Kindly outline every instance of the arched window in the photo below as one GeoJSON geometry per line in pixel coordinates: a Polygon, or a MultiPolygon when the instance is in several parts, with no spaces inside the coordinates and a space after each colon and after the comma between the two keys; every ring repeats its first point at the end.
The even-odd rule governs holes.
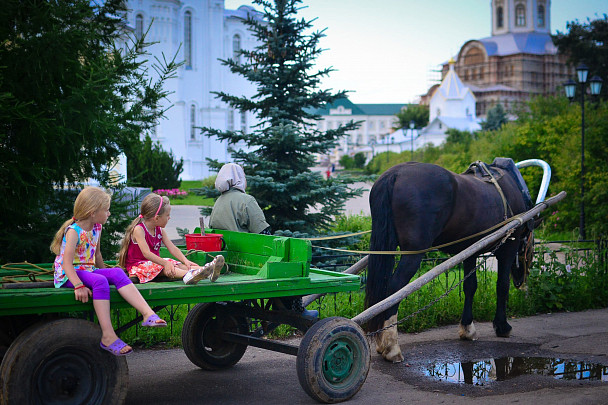
{"type": "Polygon", "coordinates": [[[483,63],[483,53],[480,48],[476,47],[472,47],[469,51],[468,50],[464,57],[464,64],[467,65],[472,65],[476,64],[483,63]]]}
{"type": "Polygon", "coordinates": [[[438,107],[436,110],[436,114],[438,117],[441,116],[441,111],[438,107]]]}
{"type": "Polygon", "coordinates": [[[504,16],[503,7],[498,7],[496,13],[496,18],[497,22],[496,24],[497,28],[502,28],[504,24],[503,21],[504,16]]]}
{"type": "Polygon", "coordinates": [[[240,54],[241,48],[241,39],[240,37],[237,33],[233,38],[233,60],[237,63],[241,64],[241,52],[240,54]]]}
{"type": "Polygon", "coordinates": [[[137,14],[135,20],[135,35],[137,40],[140,40],[143,36],[143,15],[139,14],[137,14]]]}
{"type": "Polygon", "coordinates": [[[241,130],[243,133],[247,133],[247,116],[245,111],[242,111],[241,114],[241,130]]]}
{"type": "Polygon", "coordinates": [[[538,13],[537,22],[539,27],[544,27],[545,25],[545,10],[544,5],[540,4],[537,8],[537,15],[538,13]]]}
{"type": "Polygon", "coordinates": [[[520,26],[522,27],[526,25],[526,19],[525,12],[526,14],[525,6],[522,4],[518,4],[515,9],[516,19],[516,26],[520,26]]]}
{"type": "Polygon", "coordinates": [[[190,106],[190,137],[193,141],[196,137],[196,127],[195,129],[196,123],[196,108],[194,104],[190,106]]]}
{"type": "Polygon", "coordinates": [[[229,109],[228,112],[227,129],[230,131],[234,131],[234,111],[233,109],[229,109]]]}
{"type": "Polygon", "coordinates": [[[185,68],[192,68],[192,15],[190,11],[186,11],[184,17],[184,50],[185,68]]]}

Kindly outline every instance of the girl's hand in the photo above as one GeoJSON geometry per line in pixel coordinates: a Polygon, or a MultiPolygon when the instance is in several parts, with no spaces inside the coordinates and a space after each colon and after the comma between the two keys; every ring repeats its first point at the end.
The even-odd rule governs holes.
{"type": "Polygon", "coordinates": [[[75,298],[77,301],[81,301],[83,303],[87,303],[92,294],[91,290],[88,287],[84,286],[86,287],[76,289],[74,290],[75,298]]]}
{"type": "Polygon", "coordinates": [[[175,278],[176,277],[175,268],[173,263],[169,261],[167,261],[164,267],[164,270],[167,277],[175,278]]]}
{"type": "Polygon", "coordinates": [[[184,264],[190,269],[192,267],[201,267],[198,264],[187,259],[186,259],[184,264]]]}

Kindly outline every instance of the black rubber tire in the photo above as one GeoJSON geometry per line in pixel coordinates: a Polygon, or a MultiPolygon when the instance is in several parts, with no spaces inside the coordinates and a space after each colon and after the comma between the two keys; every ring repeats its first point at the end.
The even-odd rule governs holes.
{"type": "Polygon", "coordinates": [[[296,364],[299,382],[308,395],[319,402],[328,403],[336,403],[345,401],[353,397],[361,388],[367,377],[370,365],[370,350],[363,331],[358,325],[349,319],[338,317],[332,317],[323,319],[314,324],[306,333],[299,347],[296,364]]]}
{"type": "Polygon", "coordinates": [[[128,367],[125,357],[118,357],[100,349],[101,330],[98,325],[86,320],[65,318],[36,324],[22,332],[14,341],[7,351],[0,366],[0,404],[105,404],[112,405],[124,403],[128,390],[128,367]]]}
{"type": "Polygon", "coordinates": [[[191,309],[184,322],[181,336],[184,351],[192,363],[203,369],[212,371],[226,368],[235,365],[243,357],[248,345],[229,342],[221,339],[221,333],[226,332],[232,332],[242,334],[248,334],[249,330],[247,319],[243,317],[223,314],[218,314],[216,303],[200,303],[191,309]]]}

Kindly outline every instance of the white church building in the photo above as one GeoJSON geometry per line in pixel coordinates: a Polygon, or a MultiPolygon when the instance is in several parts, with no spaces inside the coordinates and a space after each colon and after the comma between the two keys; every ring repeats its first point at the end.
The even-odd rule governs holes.
{"type": "Polygon", "coordinates": [[[449,70],[439,86],[435,90],[429,102],[429,124],[420,130],[411,128],[400,128],[391,133],[385,140],[384,145],[380,147],[380,151],[385,150],[398,153],[410,150],[414,151],[427,145],[440,146],[447,138],[446,131],[450,129],[473,132],[481,129],[480,120],[476,116],[476,99],[471,89],[464,85],[454,69],[454,62],[451,61],[449,70]]]}
{"type": "Polygon", "coordinates": [[[454,129],[465,131],[473,132],[481,129],[480,121],[476,116],[476,100],[474,95],[470,88],[464,85],[454,69],[454,62],[452,59],[448,72],[432,96],[429,105],[429,125],[420,131],[420,146],[429,143],[437,145],[443,142],[447,136],[445,134],[448,129],[454,129]]]}
{"type": "Polygon", "coordinates": [[[171,93],[161,108],[169,108],[165,115],[150,135],[154,142],[159,141],[165,151],[171,151],[177,160],[182,158],[184,162],[181,180],[195,180],[202,179],[212,174],[207,165],[206,158],[216,159],[223,163],[231,161],[227,142],[204,136],[198,127],[210,127],[221,130],[247,130],[256,124],[254,116],[231,109],[210,92],[224,92],[238,96],[252,96],[255,91],[255,86],[220,63],[218,59],[243,58],[237,54],[240,49],[254,49],[257,40],[242,22],[249,16],[261,18],[262,14],[248,6],[242,6],[235,10],[225,10],[224,0],[127,0],[127,23],[138,37],[147,32],[146,41],[155,43],[146,50],[151,54],[149,60],[171,58],[177,53],[176,60],[185,62],[178,70],[177,77],[165,81],[165,89],[171,93]]]}

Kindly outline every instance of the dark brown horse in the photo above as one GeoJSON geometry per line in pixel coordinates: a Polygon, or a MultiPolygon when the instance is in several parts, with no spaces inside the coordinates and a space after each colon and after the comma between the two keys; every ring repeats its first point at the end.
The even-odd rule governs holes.
{"type": "MultiPolygon", "coordinates": [[[[370,247],[371,251],[395,251],[398,245],[401,251],[415,251],[427,249],[476,234],[494,226],[507,218],[530,209],[532,205],[529,193],[521,175],[511,159],[497,158],[491,166],[478,162],[463,174],[456,174],[437,165],[412,162],[397,165],[389,169],[378,178],[371,189],[370,198],[372,229],[370,247]]],[[[516,287],[521,286],[525,278],[525,266],[517,258],[526,240],[530,240],[533,223],[529,222],[518,228],[495,252],[498,263],[497,304],[493,324],[497,336],[508,337],[512,327],[507,322],[506,311],[510,274],[516,287]]],[[[406,285],[418,270],[424,254],[402,255],[394,272],[394,255],[371,255],[369,259],[366,292],[366,306],[371,306],[394,293],[406,285]]],[[[476,274],[472,274],[463,284],[465,299],[460,326],[459,338],[467,340],[474,339],[476,334],[473,322],[472,306],[477,284],[476,274]]],[[[393,326],[376,336],[377,349],[385,359],[395,362],[404,360],[397,341],[397,329],[393,326]]],[[[368,328],[373,331],[396,322],[398,304],[369,321],[368,328]]],[[[458,253],[484,236],[479,236],[447,247],[441,250],[451,254],[458,253]]],[[[467,275],[475,268],[477,255],[464,260],[464,271],[467,275]]]]}

